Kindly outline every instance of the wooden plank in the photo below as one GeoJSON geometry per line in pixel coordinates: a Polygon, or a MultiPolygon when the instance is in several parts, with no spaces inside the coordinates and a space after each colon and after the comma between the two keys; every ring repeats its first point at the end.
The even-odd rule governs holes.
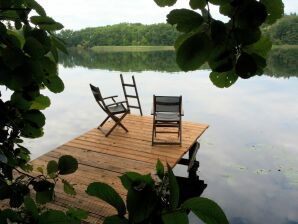
{"type": "MultiPolygon", "coordinates": [[[[61,210],[66,210],[69,205],[89,211],[89,216],[85,223],[103,223],[104,217],[111,215],[116,214],[116,210],[106,203],[96,198],[88,196],[85,191],[90,183],[98,181],[106,183],[114,187],[124,200],[127,192],[122,185],[119,176],[123,175],[125,172],[132,171],[145,174],[154,172],[156,162],[159,158],[164,164],[168,162],[172,168],[175,166],[208,127],[208,125],[202,124],[196,124],[191,122],[183,121],[182,136],[182,146],[172,145],[161,145],[151,146],[152,122],[152,117],[146,116],[127,115],[122,123],[128,128],[129,132],[127,133],[120,128],[116,128],[109,137],[105,137],[102,132],[95,128],[81,135],[50,152],[38,158],[32,162],[34,166],[42,166],[46,167],[47,162],[51,160],[57,160],[61,156],[67,154],[74,156],[79,161],[79,169],[73,174],[65,176],[64,178],[74,184],[77,192],[76,196],[69,196],[63,193],[63,185],[58,181],[55,201],[48,206],[51,208],[61,210]]],[[[177,139],[177,135],[161,134],[159,139],[163,139],[173,140],[177,139]]],[[[112,122],[108,122],[106,128],[111,128],[112,122]]]]}

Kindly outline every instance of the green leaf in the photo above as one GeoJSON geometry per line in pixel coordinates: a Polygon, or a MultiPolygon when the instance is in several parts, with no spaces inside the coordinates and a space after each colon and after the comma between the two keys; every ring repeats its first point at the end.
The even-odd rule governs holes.
{"type": "Polygon", "coordinates": [[[0,150],[0,165],[2,163],[7,164],[8,161],[7,157],[3,154],[2,153],[0,150]]]}
{"type": "Polygon", "coordinates": [[[45,117],[40,111],[36,110],[31,110],[27,111],[27,112],[23,114],[23,118],[25,121],[30,123],[33,127],[40,128],[44,126],[45,124],[45,117]]]}
{"type": "Polygon", "coordinates": [[[254,43],[258,41],[261,37],[261,30],[258,28],[251,28],[243,29],[237,28],[234,30],[234,34],[239,44],[245,45],[249,45],[254,43]]]}
{"type": "Polygon", "coordinates": [[[182,204],[182,208],[189,209],[199,218],[204,222],[210,224],[227,224],[229,223],[222,209],[213,201],[209,199],[201,197],[195,197],[197,198],[193,198],[189,199],[182,204]]]}
{"type": "Polygon", "coordinates": [[[219,10],[221,14],[227,16],[232,17],[233,15],[233,9],[230,3],[228,3],[220,5],[220,9],[219,10]]]}
{"type": "Polygon", "coordinates": [[[156,170],[157,174],[160,179],[163,179],[164,175],[164,167],[161,161],[158,159],[156,166],[156,170]]]}
{"type": "Polygon", "coordinates": [[[264,37],[263,35],[260,40],[255,43],[251,45],[245,46],[244,48],[245,52],[250,53],[248,54],[252,54],[254,53],[259,55],[263,57],[264,58],[266,58],[268,54],[272,47],[272,43],[268,37],[264,37]]]}
{"type": "Polygon", "coordinates": [[[190,5],[192,9],[201,9],[205,8],[206,4],[207,6],[207,1],[205,0],[190,0],[189,5],[190,5]]]}
{"type": "Polygon", "coordinates": [[[169,179],[169,183],[170,199],[169,198],[170,204],[170,208],[173,209],[177,208],[178,207],[179,199],[179,187],[175,176],[169,164],[167,164],[168,174],[169,179]]]}
{"type": "Polygon", "coordinates": [[[72,195],[76,195],[76,192],[72,184],[71,184],[67,181],[66,180],[62,180],[64,192],[67,194],[72,195]]]}
{"type": "Polygon", "coordinates": [[[235,70],[237,75],[242,78],[245,79],[249,78],[255,75],[257,71],[257,65],[255,61],[252,56],[246,53],[242,53],[238,59],[236,63],[235,70]]]}
{"type": "Polygon", "coordinates": [[[57,173],[58,171],[58,163],[56,161],[52,160],[48,162],[47,167],[47,172],[48,176],[50,174],[57,173]]]}
{"type": "Polygon", "coordinates": [[[5,209],[1,211],[0,212],[0,223],[3,224],[10,224],[16,222],[18,223],[22,221],[21,217],[19,215],[16,211],[14,211],[11,209],[5,209]]]}
{"type": "Polygon", "coordinates": [[[60,78],[60,77],[56,75],[51,75],[53,76],[49,76],[45,78],[44,83],[49,90],[54,93],[59,93],[63,91],[64,90],[64,86],[63,82],[60,78]]]}
{"type": "Polygon", "coordinates": [[[5,183],[1,182],[0,185],[0,200],[8,199],[9,198],[11,193],[11,189],[9,185],[5,183]]]}
{"type": "Polygon", "coordinates": [[[261,3],[256,1],[251,1],[247,4],[244,4],[239,12],[239,13],[236,14],[236,19],[235,17],[236,25],[240,28],[255,28],[259,26],[263,23],[265,22],[267,15],[266,7],[261,3]]]}
{"type": "Polygon", "coordinates": [[[154,1],[158,6],[163,7],[167,6],[171,6],[175,4],[177,0],[154,0],[154,1]]]}
{"type": "Polygon", "coordinates": [[[69,224],[67,216],[61,211],[51,210],[49,210],[40,215],[39,219],[38,220],[38,224],[69,224]]]}
{"type": "Polygon", "coordinates": [[[209,57],[208,62],[209,65],[213,72],[223,72],[230,71],[233,67],[233,61],[234,53],[226,48],[226,46],[219,45],[221,46],[215,46],[212,51],[209,57]]]}
{"type": "Polygon", "coordinates": [[[44,110],[45,109],[50,106],[51,103],[49,97],[42,95],[41,95],[36,98],[35,98],[30,107],[30,109],[44,110]]]}
{"type": "Polygon", "coordinates": [[[66,54],[68,54],[68,52],[65,46],[65,42],[64,44],[63,40],[59,39],[58,37],[52,36],[52,44],[57,47],[60,51],[66,54]]]}
{"type": "Polygon", "coordinates": [[[274,23],[284,15],[284,5],[282,1],[283,0],[260,0],[260,2],[264,4],[267,10],[268,15],[266,21],[268,24],[272,24],[274,23]]]}
{"type": "Polygon", "coordinates": [[[121,217],[117,215],[112,216],[106,217],[103,223],[104,224],[129,224],[129,222],[125,217],[121,217]]]}
{"type": "Polygon", "coordinates": [[[216,44],[220,43],[224,43],[226,41],[227,37],[227,29],[224,23],[218,20],[212,20],[211,25],[211,37],[214,43],[216,44]]]}
{"type": "Polygon", "coordinates": [[[230,71],[221,73],[215,72],[211,72],[209,78],[210,76],[210,79],[214,85],[220,88],[227,88],[234,84],[237,81],[238,77],[233,71],[230,71]]]}
{"type": "Polygon", "coordinates": [[[13,105],[20,109],[27,110],[30,108],[31,103],[25,99],[24,98],[21,92],[19,92],[15,91],[12,95],[11,98],[11,102],[12,100],[13,105]]]}
{"type": "Polygon", "coordinates": [[[185,39],[182,43],[175,44],[178,45],[180,45],[179,46],[176,53],[176,59],[177,63],[182,70],[185,71],[189,71],[198,69],[204,62],[206,62],[209,56],[211,44],[209,37],[204,33],[197,33],[185,39]]]}
{"type": "Polygon", "coordinates": [[[146,175],[142,175],[138,173],[134,172],[126,172],[125,174],[120,177],[120,179],[122,183],[123,186],[128,190],[134,187],[137,187],[143,184],[152,187],[154,186],[154,182],[150,174],[146,175]]]}
{"type": "Polygon", "coordinates": [[[32,57],[35,58],[40,58],[44,56],[46,52],[45,51],[42,45],[39,41],[32,37],[28,37],[26,40],[23,50],[32,57]]]}
{"type": "Polygon", "coordinates": [[[66,213],[68,217],[69,216],[72,217],[78,220],[82,220],[87,218],[88,216],[88,212],[84,210],[77,208],[69,208],[66,213]]]}
{"type": "Polygon", "coordinates": [[[38,210],[37,206],[32,198],[28,196],[27,195],[24,199],[24,205],[26,210],[31,214],[35,221],[36,219],[37,221],[38,215],[38,210]]]}
{"type": "Polygon", "coordinates": [[[58,164],[59,174],[64,175],[74,173],[78,168],[78,161],[73,157],[69,155],[64,155],[59,158],[58,164]]]}
{"type": "Polygon", "coordinates": [[[170,213],[166,213],[162,215],[162,219],[164,224],[187,224],[189,223],[188,218],[188,216],[186,212],[182,210],[177,210],[179,211],[174,211],[170,213]]]}
{"type": "Polygon", "coordinates": [[[122,199],[116,191],[110,186],[104,183],[98,182],[94,182],[89,185],[86,191],[87,194],[91,195],[103,200],[111,205],[118,210],[118,215],[123,216],[124,216],[126,212],[126,208],[124,203],[122,199]]]}
{"type": "Polygon", "coordinates": [[[40,181],[33,183],[33,187],[36,192],[36,202],[40,204],[44,204],[53,200],[54,194],[54,189],[55,185],[49,181],[43,180],[41,181],[40,181]]]}
{"type": "Polygon", "coordinates": [[[46,16],[46,13],[43,7],[34,0],[25,0],[25,1],[29,7],[33,9],[41,16],[46,16]]]}
{"type": "Polygon", "coordinates": [[[63,26],[62,24],[57,22],[51,18],[47,16],[32,16],[30,19],[30,21],[34,24],[39,26],[40,28],[41,29],[49,31],[53,31],[60,30],[64,27],[63,26]]]}
{"type": "Polygon", "coordinates": [[[208,0],[211,4],[220,5],[227,4],[225,3],[230,3],[230,0],[208,0]]]}
{"type": "Polygon", "coordinates": [[[42,126],[43,127],[45,123],[45,117],[40,111],[36,110],[30,110],[23,114],[24,124],[22,128],[21,129],[21,135],[25,137],[32,138],[41,137],[43,134],[42,126]]]}
{"type": "Polygon", "coordinates": [[[158,200],[156,193],[153,188],[147,185],[144,182],[139,185],[129,189],[127,195],[127,208],[129,216],[129,219],[130,223],[140,223],[142,222],[151,216],[153,212],[156,207],[158,200]]]}
{"type": "Polygon", "coordinates": [[[186,9],[174,9],[176,10],[172,10],[167,16],[167,22],[172,25],[178,24],[177,25],[177,30],[183,32],[189,32],[194,29],[198,28],[203,22],[203,20],[202,16],[194,11],[186,9]]]}

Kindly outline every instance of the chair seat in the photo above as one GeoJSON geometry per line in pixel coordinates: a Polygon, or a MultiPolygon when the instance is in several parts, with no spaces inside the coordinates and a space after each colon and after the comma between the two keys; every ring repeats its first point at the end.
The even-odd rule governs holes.
{"type": "Polygon", "coordinates": [[[155,121],[158,122],[178,122],[180,121],[180,117],[179,114],[175,113],[156,113],[156,116],[155,121]]]}
{"type": "Polygon", "coordinates": [[[127,110],[122,104],[118,104],[114,106],[109,106],[108,108],[110,112],[114,114],[118,113],[122,113],[127,111],[127,110]]]}

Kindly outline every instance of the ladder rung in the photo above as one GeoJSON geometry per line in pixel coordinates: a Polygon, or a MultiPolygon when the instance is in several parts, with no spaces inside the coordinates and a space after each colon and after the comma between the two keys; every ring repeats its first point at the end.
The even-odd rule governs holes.
{"type": "Polygon", "coordinates": [[[126,97],[135,98],[137,98],[137,96],[130,95],[126,95],[126,97]]]}
{"type": "Polygon", "coordinates": [[[123,86],[134,87],[136,86],[132,84],[123,84],[123,86]]]}
{"type": "Polygon", "coordinates": [[[133,108],[139,109],[141,107],[137,106],[131,106],[131,105],[128,107],[133,108]]]}

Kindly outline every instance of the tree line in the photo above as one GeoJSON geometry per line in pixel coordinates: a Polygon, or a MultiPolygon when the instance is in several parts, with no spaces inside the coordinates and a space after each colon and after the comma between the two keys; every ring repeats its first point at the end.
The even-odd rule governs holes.
{"type": "MultiPolygon", "coordinates": [[[[87,28],[81,30],[75,31],[68,29],[63,30],[59,33],[59,37],[63,39],[68,47],[75,47],[79,46],[89,48],[96,46],[170,46],[174,45],[175,39],[179,36],[179,32],[174,27],[169,24],[160,23],[158,24],[146,25],[139,23],[120,23],[120,24],[104,26],[103,27],[87,28]]],[[[273,44],[278,45],[286,44],[293,45],[298,45],[298,16],[295,14],[285,16],[276,23],[269,26],[265,26],[262,28],[263,32],[271,38],[273,44]]]]}
{"type": "Polygon", "coordinates": [[[270,36],[270,38],[275,45],[298,45],[298,16],[295,14],[290,14],[292,15],[287,15],[285,16],[274,24],[263,28],[264,33],[270,36]]]}
{"type": "Polygon", "coordinates": [[[145,25],[138,23],[120,23],[120,24],[104,26],[105,27],[87,28],[78,31],[68,30],[64,30],[59,33],[60,38],[62,38],[66,43],[68,47],[75,47],[80,46],[84,47],[103,46],[172,46],[175,40],[179,34],[174,27],[168,24],[161,23],[159,24],[145,25]]]}

